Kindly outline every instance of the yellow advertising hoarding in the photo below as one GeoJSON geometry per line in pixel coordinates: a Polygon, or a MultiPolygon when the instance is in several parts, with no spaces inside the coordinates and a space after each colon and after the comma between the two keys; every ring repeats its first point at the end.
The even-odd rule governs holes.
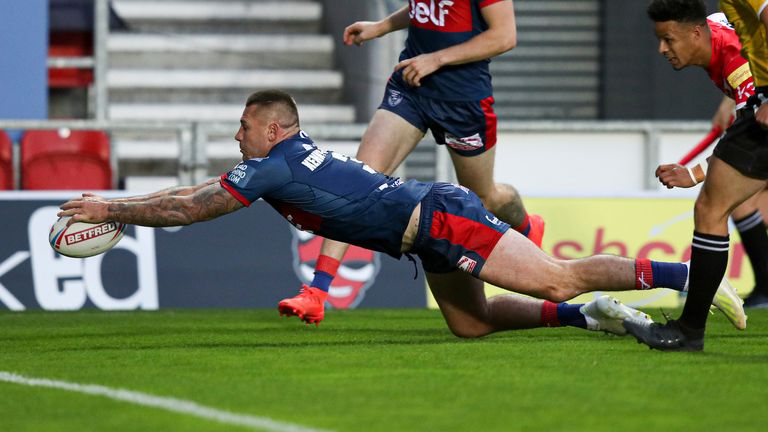
{"type": "MultiPolygon", "coordinates": [[[[662,261],[677,262],[689,260],[693,227],[693,199],[625,198],[529,198],[525,200],[528,212],[542,215],[546,223],[543,245],[544,251],[558,258],[571,259],[602,253],[662,261]]],[[[752,269],[735,230],[731,230],[731,248],[726,276],[743,298],[752,290],[754,283],[752,269]]],[[[645,291],[616,292],[611,294],[628,304],[637,307],[677,307],[683,300],[678,292],[666,289],[653,289],[645,291]]],[[[507,292],[491,285],[486,285],[486,294],[490,296],[507,292]]],[[[576,298],[573,302],[587,302],[601,293],[591,293],[576,298]]],[[[432,296],[428,293],[428,303],[431,308],[437,307],[432,296]]]]}

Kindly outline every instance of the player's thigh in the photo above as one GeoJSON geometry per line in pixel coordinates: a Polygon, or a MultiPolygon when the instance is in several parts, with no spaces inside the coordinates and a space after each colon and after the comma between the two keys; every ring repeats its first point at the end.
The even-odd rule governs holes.
{"type": "Polygon", "coordinates": [[[423,137],[425,133],[398,115],[383,109],[377,109],[361,141],[356,158],[378,171],[387,174],[392,174],[423,137]]]}
{"type": "Polygon", "coordinates": [[[482,197],[486,197],[492,194],[495,187],[493,176],[495,152],[495,146],[480,154],[469,157],[460,155],[452,151],[449,151],[456,173],[459,184],[467,187],[482,197]]]}
{"type": "Polygon", "coordinates": [[[479,275],[480,278],[487,282],[504,289],[540,298],[549,298],[553,288],[561,287],[570,283],[568,266],[564,262],[551,257],[522,235],[514,230],[508,230],[500,239],[488,257],[479,275]]]}
{"type": "Polygon", "coordinates": [[[697,199],[695,210],[695,222],[698,229],[709,229],[715,224],[722,225],[722,223],[738,205],[765,188],[766,181],[745,176],[735,169],[715,156],[713,156],[710,161],[707,178],[697,199]]]}
{"type": "Polygon", "coordinates": [[[484,282],[464,272],[458,270],[447,273],[433,273],[427,272],[426,276],[429,287],[448,325],[454,331],[461,326],[473,326],[480,325],[487,321],[488,305],[484,289],[484,282]]]}

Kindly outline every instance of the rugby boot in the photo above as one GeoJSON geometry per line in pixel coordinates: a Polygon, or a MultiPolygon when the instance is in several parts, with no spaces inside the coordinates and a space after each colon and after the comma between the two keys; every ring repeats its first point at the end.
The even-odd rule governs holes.
{"type": "Polygon", "coordinates": [[[279,312],[281,316],[297,316],[303,321],[308,324],[314,324],[318,325],[324,318],[324,303],[328,296],[328,293],[317,288],[311,287],[303,284],[300,292],[297,296],[280,301],[278,305],[279,312]]]}
{"type": "Polygon", "coordinates": [[[744,311],[744,301],[738,295],[735,290],[730,284],[726,278],[723,278],[713,299],[712,305],[721,311],[727,318],[731,322],[733,326],[740,330],[744,330],[746,326],[747,317],[744,311]]]}
{"type": "Polygon", "coordinates": [[[635,337],[639,343],[644,343],[652,349],[656,349],[664,351],[702,351],[704,346],[704,329],[691,329],[686,327],[676,320],[669,320],[666,324],[654,323],[648,325],[632,320],[624,320],[623,325],[627,332],[635,337]]]}
{"type": "Polygon", "coordinates": [[[579,310],[584,316],[586,320],[588,329],[595,331],[603,331],[619,335],[625,335],[626,331],[622,323],[625,320],[632,320],[641,325],[649,325],[654,322],[649,315],[625,305],[618,300],[608,295],[603,295],[598,298],[590,302],[583,305],[579,310]]]}
{"type": "Polygon", "coordinates": [[[529,214],[529,220],[530,228],[527,237],[529,239],[540,248],[542,248],[542,245],[545,227],[545,223],[543,219],[540,215],[533,214],[529,214]]]}

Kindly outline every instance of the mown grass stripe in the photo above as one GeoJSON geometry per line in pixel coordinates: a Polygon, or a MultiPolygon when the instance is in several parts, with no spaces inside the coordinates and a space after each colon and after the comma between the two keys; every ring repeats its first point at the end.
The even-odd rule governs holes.
{"type": "Polygon", "coordinates": [[[28,377],[0,370],[0,381],[36,387],[44,387],[106,397],[112,399],[194,416],[223,423],[269,431],[280,432],[325,432],[325,431],[277,421],[267,418],[234,413],[205,406],[191,401],[153,395],[135,391],[90,384],[81,384],[70,382],[28,377]]]}

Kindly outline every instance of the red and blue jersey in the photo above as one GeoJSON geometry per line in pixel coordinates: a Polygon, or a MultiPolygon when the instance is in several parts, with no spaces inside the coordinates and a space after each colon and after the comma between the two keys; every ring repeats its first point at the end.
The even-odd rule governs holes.
{"type": "Polygon", "coordinates": [[[412,181],[404,182],[377,172],[361,162],[341,154],[319,149],[303,131],[277,144],[265,158],[255,158],[240,163],[221,177],[220,184],[246,207],[261,197],[297,228],[328,238],[387,253],[395,257],[400,257],[402,238],[413,210],[431,188],[431,184],[412,181]]]}
{"type": "MultiPolygon", "coordinates": [[[[410,23],[405,47],[400,56],[400,61],[423,54],[433,52],[466,42],[486,30],[488,26],[481,14],[481,9],[485,7],[503,0],[409,0],[410,23]]],[[[444,67],[423,79],[420,87],[413,89],[416,93],[429,98],[454,101],[467,101],[484,99],[492,95],[491,78],[489,70],[489,59],[444,67]]],[[[402,86],[406,85],[402,79],[402,71],[398,71],[391,77],[402,86]]]]}

